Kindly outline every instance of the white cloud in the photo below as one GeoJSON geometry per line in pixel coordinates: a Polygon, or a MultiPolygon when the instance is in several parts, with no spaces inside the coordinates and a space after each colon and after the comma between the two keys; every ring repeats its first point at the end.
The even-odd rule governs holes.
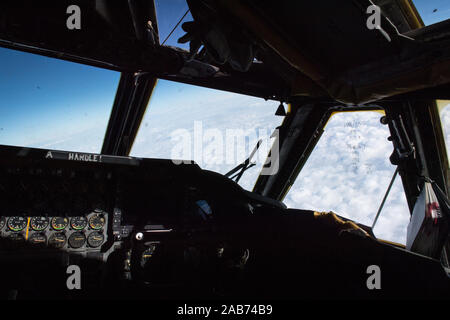
{"type": "MultiPolygon", "coordinates": [[[[325,132],[284,201],[289,207],[322,211],[333,211],[340,215],[370,226],[385,193],[395,168],[390,164],[389,157],[392,151],[392,143],[388,141],[388,128],[379,123],[380,113],[356,113],[336,114],[328,124],[325,132]]],[[[241,129],[251,138],[246,147],[246,152],[238,156],[237,162],[243,161],[256,143],[257,139],[255,132],[262,128],[270,132],[276,127],[280,125],[283,118],[274,116],[275,111],[278,106],[277,102],[266,102],[260,99],[205,89],[204,94],[191,95],[189,99],[185,99],[185,92],[179,90],[170,99],[170,104],[166,104],[155,95],[144,118],[138,135],[132,150],[131,156],[171,159],[171,149],[177,141],[172,141],[170,134],[179,128],[192,133],[195,120],[202,121],[203,130],[213,129],[224,133],[228,129],[241,129]]],[[[406,229],[410,218],[400,177],[397,177],[375,229],[375,234],[381,238],[402,243],[406,242],[406,229]]],[[[103,138],[104,129],[94,128],[78,134],[43,142],[40,146],[47,148],[81,151],[98,152],[103,138]]],[[[225,173],[237,165],[211,161],[202,161],[224,157],[210,135],[204,142],[205,159],[194,159],[205,169],[225,173]]],[[[260,165],[249,169],[243,176],[239,184],[245,188],[251,190],[261,169],[261,163],[265,158],[265,154],[260,157],[260,165]]],[[[450,108],[446,107],[442,112],[442,121],[448,147],[450,140],[450,108]]]]}
{"type": "MultiPolygon", "coordinates": [[[[379,119],[381,115],[373,112],[363,113],[345,113],[337,114],[330,120],[322,137],[284,201],[290,207],[322,211],[333,211],[340,215],[358,222],[371,226],[379,206],[387,189],[395,168],[388,160],[392,150],[392,143],[388,141],[389,131],[387,127],[380,124],[379,119]]],[[[398,178],[392,189],[374,231],[379,237],[402,243],[406,242],[406,230],[409,219],[409,212],[400,179],[398,178]]]]}
{"type": "MultiPolygon", "coordinates": [[[[131,156],[162,158],[171,158],[171,149],[175,146],[170,140],[170,135],[177,130],[182,129],[189,132],[194,139],[194,121],[200,121],[203,133],[203,142],[202,146],[203,152],[200,156],[194,152],[198,141],[193,139],[191,145],[193,158],[202,168],[224,174],[245,160],[256,144],[260,133],[264,131],[268,137],[277,126],[281,124],[283,118],[274,116],[279,103],[272,101],[267,102],[262,99],[229,93],[217,92],[207,89],[199,89],[199,93],[192,99],[187,100],[183,99],[183,92],[179,94],[179,100],[172,97],[170,105],[163,106],[159,100],[152,101],[146,114],[131,152],[131,156]],[[248,141],[242,140],[241,143],[233,144],[234,148],[226,148],[227,144],[226,137],[227,131],[240,131],[246,135],[248,141]],[[213,139],[220,132],[223,139],[213,139]],[[228,160],[233,157],[233,164],[228,160]],[[245,141],[245,145],[241,144],[245,141]]],[[[252,189],[267,154],[267,147],[263,156],[263,147],[258,156],[258,165],[246,171],[240,181],[240,185],[247,189],[252,189]]]]}

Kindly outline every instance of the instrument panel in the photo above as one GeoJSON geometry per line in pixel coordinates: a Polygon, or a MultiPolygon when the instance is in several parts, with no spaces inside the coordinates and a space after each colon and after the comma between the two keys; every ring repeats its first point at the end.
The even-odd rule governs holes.
{"type": "Polygon", "coordinates": [[[181,217],[185,202],[172,201],[173,195],[182,195],[186,189],[186,176],[195,175],[201,169],[195,165],[177,165],[168,160],[131,158],[37,149],[0,146],[0,260],[2,256],[9,262],[24,259],[51,257],[62,258],[63,263],[78,263],[78,258],[106,262],[114,252],[112,259],[119,253],[116,252],[130,245],[135,226],[156,228],[147,232],[159,233],[168,231],[162,225],[176,223],[181,217]],[[177,183],[171,183],[170,191],[159,186],[166,185],[171,181],[177,183]]]}
{"type": "MultiPolygon", "coordinates": [[[[78,266],[82,272],[82,287],[96,289],[113,284],[119,286],[131,279],[135,283],[143,282],[176,283],[184,264],[184,237],[196,234],[204,235],[211,228],[212,213],[206,202],[207,197],[201,187],[210,181],[199,180],[203,173],[196,164],[175,164],[170,160],[117,157],[69,152],[0,146],[0,271],[12,276],[1,283],[5,288],[18,289],[24,296],[39,287],[37,294],[41,294],[41,287],[51,293],[60,290],[70,296],[78,294],[74,291],[67,291],[67,266],[78,266]],[[176,269],[171,267],[174,258],[176,262],[176,269]]],[[[199,261],[195,251],[185,258],[194,263],[199,261]]]]}
{"type": "Polygon", "coordinates": [[[38,247],[40,248],[59,249],[67,251],[91,250],[100,248],[107,240],[108,217],[108,213],[102,210],[97,209],[84,215],[74,216],[29,216],[25,215],[19,216],[4,216],[0,217],[0,237],[4,239],[10,239],[0,249],[2,250],[38,247]]]}

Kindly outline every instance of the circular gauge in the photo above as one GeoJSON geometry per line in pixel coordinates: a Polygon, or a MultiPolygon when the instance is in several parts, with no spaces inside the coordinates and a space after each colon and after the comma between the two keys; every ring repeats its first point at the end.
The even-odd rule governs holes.
{"type": "Polygon", "coordinates": [[[33,233],[30,237],[29,239],[30,243],[34,244],[35,245],[41,246],[45,246],[46,242],[47,242],[47,238],[44,234],[38,233],[33,233]]]}
{"type": "Polygon", "coordinates": [[[3,217],[0,217],[0,229],[1,231],[4,227],[6,223],[6,221],[5,217],[1,216],[3,217]]]}
{"type": "Polygon", "coordinates": [[[75,230],[83,230],[87,225],[87,221],[86,217],[82,216],[77,216],[79,217],[75,217],[71,218],[71,227],[75,230]]]}
{"type": "Polygon", "coordinates": [[[68,225],[68,218],[64,217],[53,217],[51,221],[51,225],[54,230],[59,230],[57,231],[64,230],[68,225]]]}
{"type": "Polygon", "coordinates": [[[74,232],[76,233],[72,233],[68,240],[69,245],[73,248],[78,248],[82,247],[85,243],[86,242],[86,238],[84,234],[80,232],[74,232]]]}
{"type": "Polygon", "coordinates": [[[50,237],[48,241],[49,246],[55,248],[59,248],[57,249],[64,247],[65,244],[67,240],[66,235],[63,233],[53,233],[50,237]]]}
{"type": "Polygon", "coordinates": [[[9,229],[13,231],[20,231],[24,229],[27,225],[27,220],[25,217],[21,217],[17,216],[16,217],[12,217],[8,219],[8,223],[7,224],[9,229]]]}
{"type": "Polygon", "coordinates": [[[95,213],[89,220],[89,225],[92,229],[97,230],[101,229],[104,225],[105,223],[105,219],[104,215],[100,213],[95,213]]]}
{"type": "Polygon", "coordinates": [[[36,231],[41,231],[45,230],[48,226],[49,222],[47,217],[33,217],[30,222],[31,228],[36,231]]]}
{"type": "Polygon", "coordinates": [[[90,247],[96,248],[100,246],[103,242],[104,241],[104,237],[103,233],[99,232],[95,231],[97,232],[93,232],[88,236],[87,241],[90,247]]]}

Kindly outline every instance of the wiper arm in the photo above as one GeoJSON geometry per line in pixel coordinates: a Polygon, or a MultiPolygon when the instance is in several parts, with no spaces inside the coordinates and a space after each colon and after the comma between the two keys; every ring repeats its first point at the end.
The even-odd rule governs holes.
{"type": "Polygon", "coordinates": [[[381,204],[378,210],[372,225],[372,231],[373,231],[379,216],[383,208],[387,198],[389,194],[394,182],[399,170],[397,165],[397,167],[394,173],[387,190],[385,194],[381,204]]]}
{"type": "Polygon", "coordinates": [[[261,138],[257,143],[250,155],[245,161],[236,167],[225,174],[225,176],[230,178],[231,180],[236,179],[235,182],[238,183],[244,172],[250,168],[256,165],[255,163],[251,162],[252,159],[256,152],[259,148],[262,142],[261,138]]]}

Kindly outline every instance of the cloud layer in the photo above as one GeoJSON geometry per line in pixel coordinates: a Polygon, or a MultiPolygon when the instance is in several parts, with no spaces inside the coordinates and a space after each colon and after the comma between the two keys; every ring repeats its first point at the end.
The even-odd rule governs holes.
{"type": "MultiPolygon", "coordinates": [[[[389,162],[389,157],[392,152],[392,143],[386,140],[389,135],[388,126],[383,126],[379,121],[381,114],[374,112],[361,112],[357,113],[345,113],[335,114],[329,122],[324,133],[284,201],[290,207],[300,207],[306,209],[322,211],[333,211],[340,215],[358,222],[371,226],[396,167],[389,162]]],[[[401,183],[401,178],[397,177],[373,233],[381,238],[402,243],[406,242],[406,228],[409,221],[409,212],[401,183]]]]}
{"type": "MultiPolygon", "coordinates": [[[[330,120],[322,137],[284,200],[288,207],[321,211],[333,211],[340,215],[370,226],[386,191],[395,168],[389,161],[389,157],[392,152],[392,143],[386,140],[390,131],[378,121],[382,114],[372,112],[338,113],[330,120]]],[[[240,95],[203,89],[185,99],[187,93],[180,89],[168,99],[157,99],[157,94],[153,99],[144,118],[131,153],[132,156],[171,159],[177,141],[175,133],[181,129],[194,137],[195,121],[201,121],[203,135],[201,146],[204,152],[198,155],[192,142],[190,156],[204,169],[215,171],[224,174],[244,160],[255,146],[260,132],[269,134],[282,123],[282,117],[273,116],[279,103],[240,95]],[[218,132],[225,136],[226,130],[242,130],[247,137],[244,145],[235,145],[234,163],[224,163],[227,151],[225,140],[221,145],[211,132],[218,132]]],[[[406,229],[410,218],[400,177],[397,177],[374,231],[377,237],[401,243],[406,243],[406,229]]],[[[104,128],[97,127],[65,138],[57,139],[33,146],[55,149],[97,152],[103,138],[104,128]]],[[[246,172],[239,183],[246,189],[251,190],[259,174],[266,155],[267,148],[258,155],[257,165],[246,172]]],[[[442,110],[442,120],[446,141],[450,141],[450,115],[450,106],[442,110]]]]}

